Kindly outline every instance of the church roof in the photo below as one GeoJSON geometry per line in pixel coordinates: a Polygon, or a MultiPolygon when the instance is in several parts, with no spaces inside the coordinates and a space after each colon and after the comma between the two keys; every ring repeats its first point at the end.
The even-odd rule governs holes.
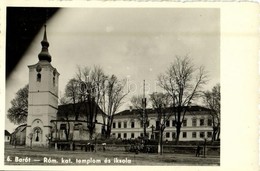
{"type": "Polygon", "coordinates": [[[22,131],[26,130],[26,128],[27,124],[21,124],[23,125],[19,125],[18,128],[17,126],[14,132],[11,134],[15,134],[19,132],[24,132],[22,131]]]}
{"type": "Polygon", "coordinates": [[[87,111],[89,114],[92,110],[93,112],[97,106],[97,113],[100,114],[105,114],[96,103],[91,104],[87,102],[79,102],[74,104],[72,103],[60,105],[58,106],[57,119],[60,119],[66,117],[66,116],[71,117],[75,116],[75,112],[79,114],[79,116],[86,116],[85,112],[87,111]]]}

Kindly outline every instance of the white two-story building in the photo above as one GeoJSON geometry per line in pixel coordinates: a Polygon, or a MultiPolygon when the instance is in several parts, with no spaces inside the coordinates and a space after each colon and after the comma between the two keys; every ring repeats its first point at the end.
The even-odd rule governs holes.
{"type": "MultiPolygon", "coordinates": [[[[199,106],[192,106],[188,108],[183,121],[180,135],[179,140],[182,141],[200,141],[206,138],[209,140],[212,138],[212,132],[213,128],[212,127],[213,121],[211,115],[209,114],[210,110],[206,108],[199,106]]],[[[140,110],[134,109],[128,109],[130,110],[125,110],[114,115],[114,118],[112,128],[112,135],[117,138],[126,139],[132,139],[143,136],[143,125],[140,120],[140,110]]],[[[157,133],[159,132],[155,129],[158,127],[158,115],[154,109],[146,109],[147,115],[148,115],[147,134],[150,139],[155,139],[157,133]]],[[[166,123],[166,127],[164,131],[164,135],[163,136],[164,140],[174,141],[176,136],[176,132],[175,121],[174,116],[170,116],[166,123]]]]}

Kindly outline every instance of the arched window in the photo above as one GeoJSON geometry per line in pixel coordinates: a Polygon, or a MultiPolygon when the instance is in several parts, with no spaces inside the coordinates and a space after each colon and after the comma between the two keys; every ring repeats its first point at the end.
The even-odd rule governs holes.
{"type": "Polygon", "coordinates": [[[37,127],[34,129],[34,141],[38,142],[42,141],[42,132],[41,128],[37,127]]]}
{"type": "Polygon", "coordinates": [[[41,74],[39,72],[37,75],[37,82],[41,82],[41,74]]]}

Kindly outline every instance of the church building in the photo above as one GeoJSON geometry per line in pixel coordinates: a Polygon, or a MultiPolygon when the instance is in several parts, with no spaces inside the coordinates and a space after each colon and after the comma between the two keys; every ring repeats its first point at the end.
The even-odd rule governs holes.
{"type": "MultiPolygon", "coordinates": [[[[70,140],[72,141],[89,140],[89,135],[86,112],[84,115],[84,108],[89,108],[91,104],[89,103],[85,105],[83,104],[76,104],[79,108],[81,113],[80,117],[75,120],[75,117],[71,109],[72,104],[69,104],[58,106],[58,99],[59,73],[56,68],[51,65],[52,58],[48,51],[49,43],[47,40],[46,27],[45,25],[43,40],[41,41],[42,49],[38,56],[39,61],[36,64],[28,66],[29,70],[29,84],[28,107],[28,112],[26,130],[25,132],[26,136],[25,141],[26,146],[39,146],[44,147],[48,146],[50,141],[66,141],[70,140]]],[[[102,126],[104,114],[96,104],[94,105],[98,110],[98,114],[95,119],[95,134],[101,134],[103,126],[102,126]]]]}

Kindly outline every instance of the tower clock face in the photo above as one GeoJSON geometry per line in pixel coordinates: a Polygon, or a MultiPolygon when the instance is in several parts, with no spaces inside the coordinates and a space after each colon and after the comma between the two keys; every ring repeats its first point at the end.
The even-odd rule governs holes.
{"type": "Polygon", "coordinates": [[[37,72],[41,72],[42,69],[40,65],[37,65],[36,70],[37,72]]]}

